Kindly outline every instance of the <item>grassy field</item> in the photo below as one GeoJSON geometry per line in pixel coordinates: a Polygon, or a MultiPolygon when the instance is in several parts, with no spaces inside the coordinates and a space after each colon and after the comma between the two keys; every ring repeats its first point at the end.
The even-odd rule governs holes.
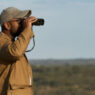
{"type": "Polygon", "coordinates": [[[95,66],[78,65],[74,65],[60,66],[55,66],[57,65],[49,66],[51,65],[47,66],[41,65],[37,66],[33,65],[32,67],[34,80],[34,87],[35,95],[95,95],[95,66]]]}

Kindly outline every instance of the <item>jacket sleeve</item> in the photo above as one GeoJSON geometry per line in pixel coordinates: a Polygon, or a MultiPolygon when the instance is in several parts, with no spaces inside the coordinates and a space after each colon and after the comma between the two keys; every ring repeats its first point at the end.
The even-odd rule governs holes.
{"type": "Polygon", "coordinates": [[[29,28],[25,28],[22,33],[18,36],[17,40],[16,40],[13,42],[9,43],[5,43],[0,50],[0,57],[5,60],[14,61],[20,58],[25,52],[27,48],[31,38],[34,36],[32,31],[33,30],[29,28]]]}

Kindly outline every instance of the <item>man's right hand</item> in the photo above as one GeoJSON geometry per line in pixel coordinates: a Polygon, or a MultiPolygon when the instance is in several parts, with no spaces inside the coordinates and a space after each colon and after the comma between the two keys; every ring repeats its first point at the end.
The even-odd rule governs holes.
{"type": "Polygon", "coordinates": [[[37,20],[37,18],[33,16],[29,17],[27,17],[23,22],[23,27],[26,28],[32,28],[32,23],[36,22],[37,20]]]}

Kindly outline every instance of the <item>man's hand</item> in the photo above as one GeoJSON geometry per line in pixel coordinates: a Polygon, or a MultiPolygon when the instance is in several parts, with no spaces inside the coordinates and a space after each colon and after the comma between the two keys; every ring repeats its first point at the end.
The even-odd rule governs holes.
{"type": "Polygon", "coordinates": [[[27,17],[23,22],[23,27],[25,28],[29,27],[27,28],[32,28],[32,23],[36,22],[37,20],[37,18],[32,16],[33,17],[27,17]]]}

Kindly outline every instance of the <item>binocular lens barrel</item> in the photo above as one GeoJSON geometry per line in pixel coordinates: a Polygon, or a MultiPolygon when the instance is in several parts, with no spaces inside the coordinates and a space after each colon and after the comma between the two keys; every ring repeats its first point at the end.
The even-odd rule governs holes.
{"type": "Polygon", "coordinates": [[[37,26],[44,25],[44,19],[41,18],[37,18],[39,19],[35,22],[31,24],[37,26]]]}

